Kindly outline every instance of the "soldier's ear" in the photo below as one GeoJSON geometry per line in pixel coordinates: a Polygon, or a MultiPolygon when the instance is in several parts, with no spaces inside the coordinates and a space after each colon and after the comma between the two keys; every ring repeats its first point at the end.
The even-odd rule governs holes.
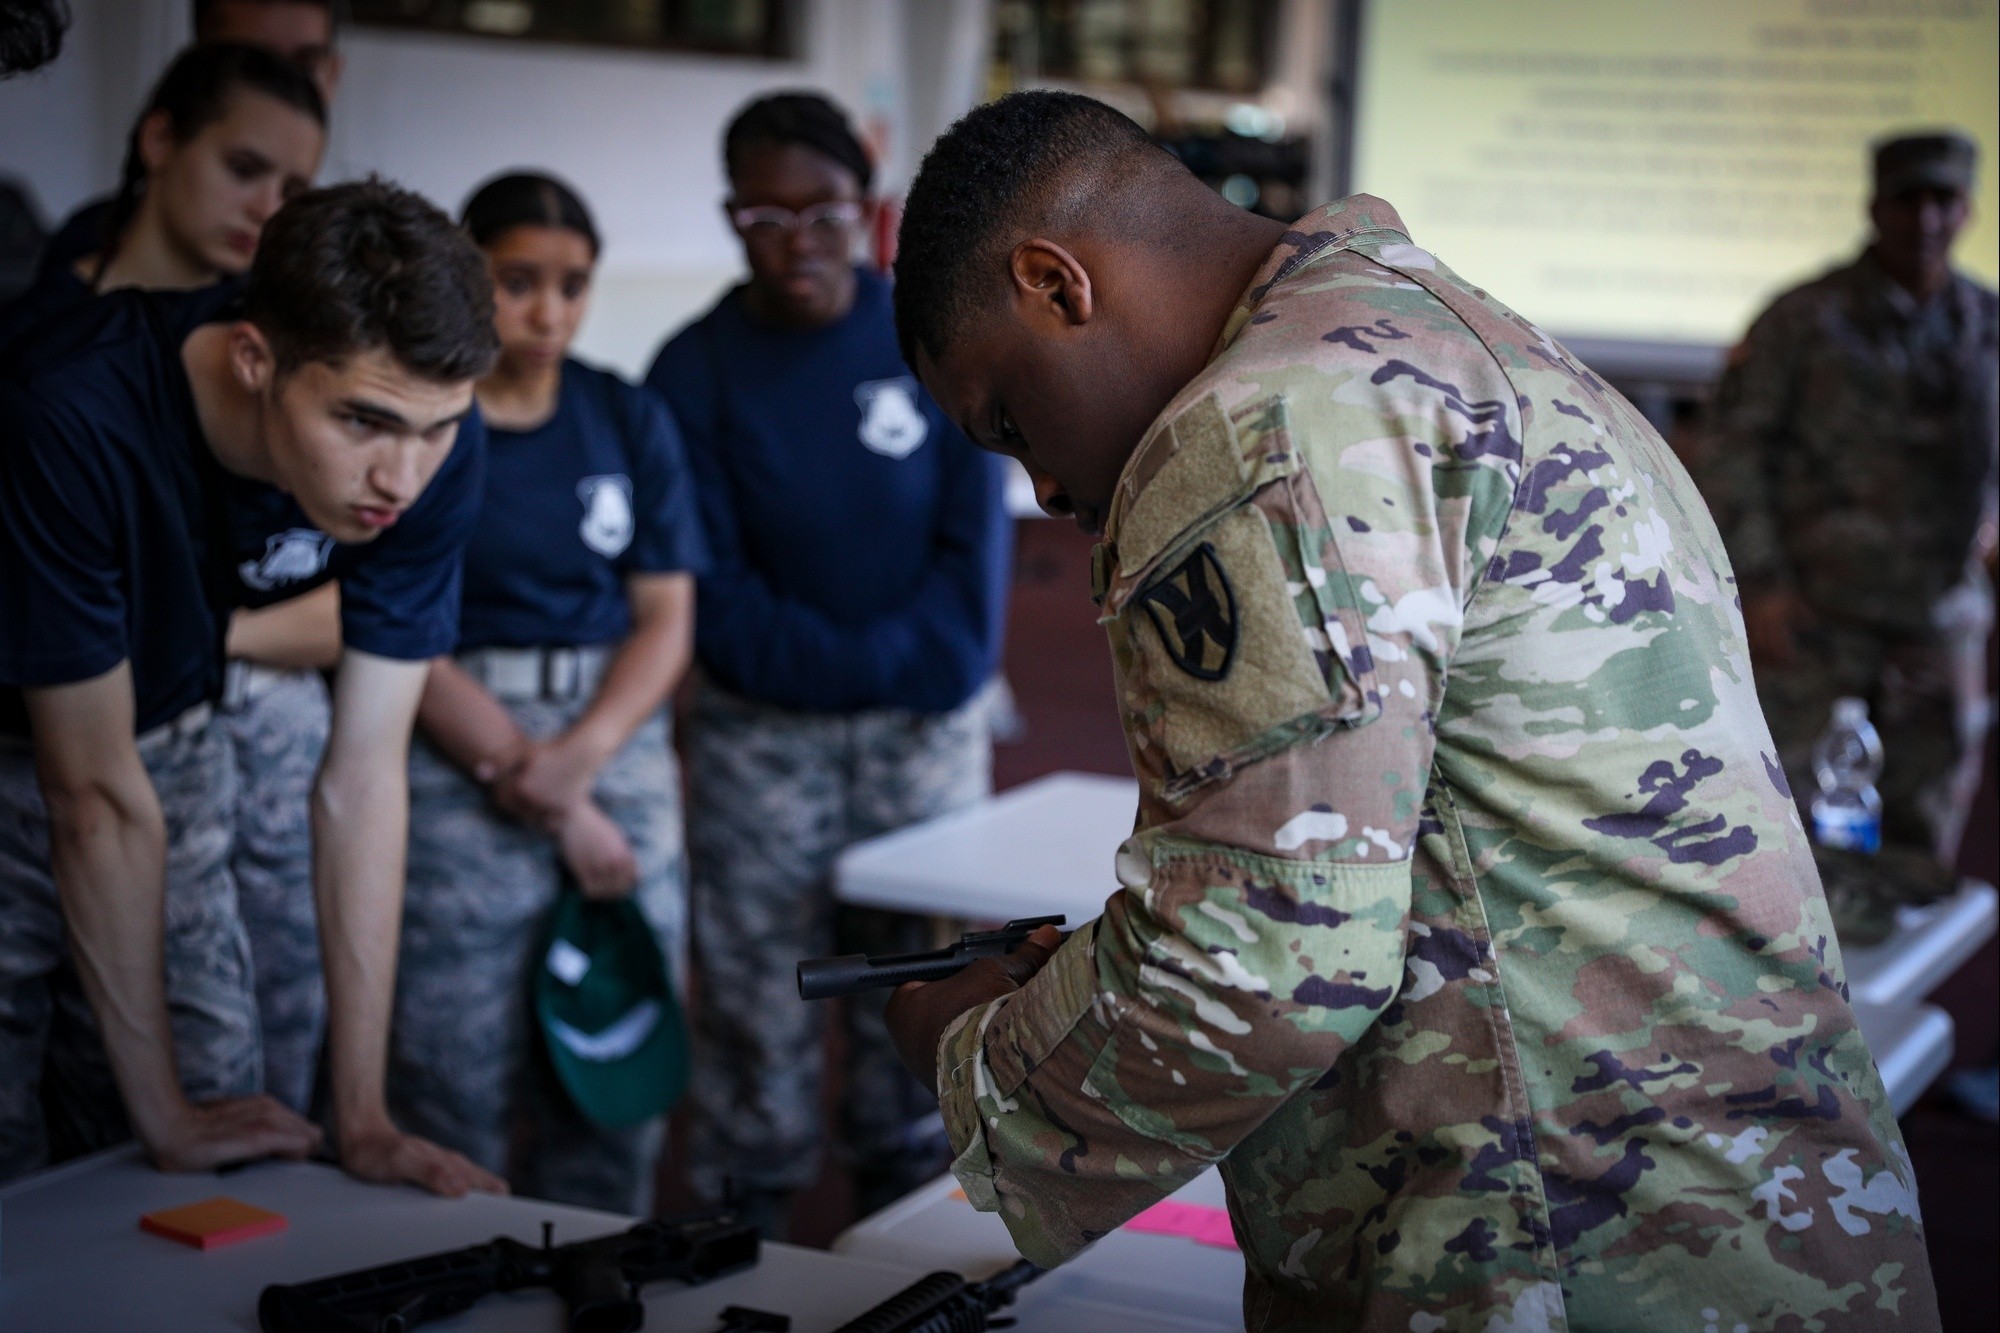
{"type": "Polygon", "coordinates": [[[1055,242],[1032,237],[1016,246],[1009,258],[1009,273],[1015,305],[1030,326],[1055,329],[1079,327],[1095,317],[1094,292],[1089,273],[1071,252],[1055,242]]]}

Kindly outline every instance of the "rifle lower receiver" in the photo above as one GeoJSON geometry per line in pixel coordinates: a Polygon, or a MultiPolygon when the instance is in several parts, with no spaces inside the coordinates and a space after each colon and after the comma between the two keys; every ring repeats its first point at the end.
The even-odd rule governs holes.
{"type": "Polygon", "coordinates": [[[619,1234],[557,1246],[549,1244],[547,1223],[541,1248],[508,1238],[293,1285],[270,1285],[259,1295],[258,1318],[263,1333],[401,1333],[466,1309],[491,1293],[540,1287],[552,1289],[565,1301],[569,1333],[636,1333],[645,1323],[639,1288],[648,1282],[672,1279],[695,1285],[754,1264],[759,1254],[759,1231],[724,1209],[712,1209],[675,1218],[643,1222],[619,1234]]]}

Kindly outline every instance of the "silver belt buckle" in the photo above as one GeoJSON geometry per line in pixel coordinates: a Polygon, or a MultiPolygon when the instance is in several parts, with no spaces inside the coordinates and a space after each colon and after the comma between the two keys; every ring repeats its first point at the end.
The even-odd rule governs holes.
{"type": "Polygon", "coordinates": [[[245,662],[239,659],[228,659],[225,664],[224,678],[220,706],[226,712],[238,712],[248,701],[248,675],[245,662]]]}
{"type": "Polygon", "coordinates": [[[134,745],[139,748],[147,748],[198,735],[214,717],[214,707],[210,703],[202,702],[191,707],[175,717],[137,736],[134,745]]]}
{"type": "Polygon", "coordinates": [[[498,699],[517,702],[537,698],[540,688],[540,662],[535,650],[496,648],[480,652],[478,676],[489,691],[498,699]]]}
{"type": "Polygon", "coordinates": [[[564,701],[574,698],[580,691],[580,659],[576,650],[568,648],[546,648],[541,650],[541,692],[544,699],[552,701],[564,701]]]}

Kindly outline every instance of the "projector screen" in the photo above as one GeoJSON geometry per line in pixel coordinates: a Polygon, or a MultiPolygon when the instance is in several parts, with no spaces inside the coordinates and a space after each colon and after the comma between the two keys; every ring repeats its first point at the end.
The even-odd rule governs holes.
{"type": "Polygon", "coordinates": [[[1991,285],[2000,269],[1995,185],[1996,63],[2000,63],[2000,0],[1376,0],[1361,13],[1352,188],[1384,197],[1401,211],[1415,241],[1549,331],[1583,344],[1630,343],[1624,361],[1673,360],[1672,352],[1731,346],[1770,296],[1852,256],[1867,237],[1868,143],[1886,131],[1950,125],[1972,135],[1982,150],[1972,219],[1954,252],[1957,264],[1991,285]]]}

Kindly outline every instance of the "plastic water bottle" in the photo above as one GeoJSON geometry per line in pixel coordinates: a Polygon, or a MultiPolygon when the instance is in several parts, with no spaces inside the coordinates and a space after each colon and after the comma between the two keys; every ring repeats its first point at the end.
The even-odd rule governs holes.
{"type": "Polygon", "coordinates": [[[1836,700],[1828,727],[1815,744],[1812,759],[1819,791],[1811,806],[1814,838],[1821,845],[1837,849],[1874,853],[1881,846],[1881,799],[1874,784],[1882,771],[1883,751],[1879,737],[1869,720],[1867,704],[1863,699],[1848,697],[1836,700]]]}

